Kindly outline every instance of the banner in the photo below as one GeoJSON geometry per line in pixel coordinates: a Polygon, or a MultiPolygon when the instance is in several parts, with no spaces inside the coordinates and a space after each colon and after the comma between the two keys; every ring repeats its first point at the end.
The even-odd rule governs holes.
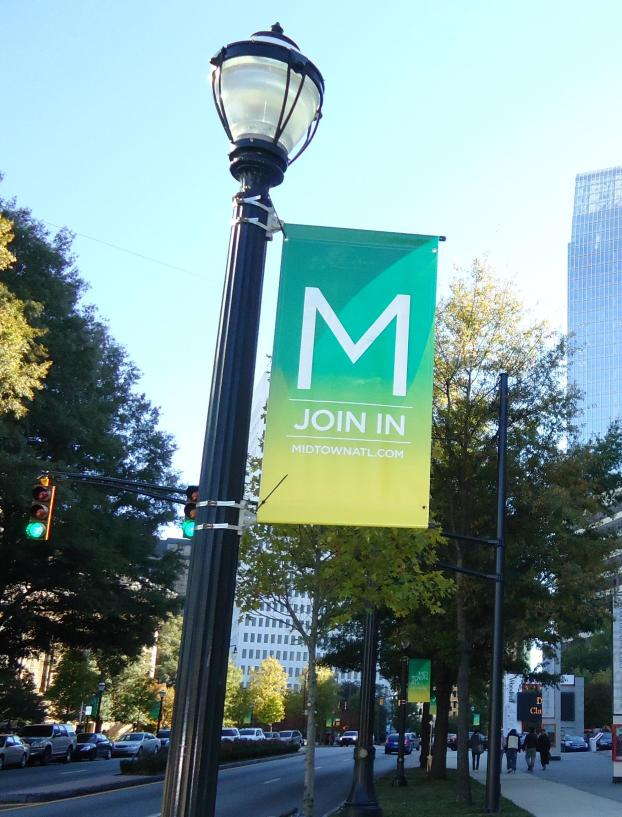
{"type": "Polygon", "coordinates": [[[408,666],[408,690],[407,701],[410,703],[423,703],[431,701],[430,695],[431,677],[431,663],[430,659],[409,659],[408,666]]]}
{"type": "Polygon", "coordinates": [[[287,224],[285,230],[261,481],[258,522],[400,527],[428,527],[428,514],[434,342],[433,338],[438,237],[287,224]]]}
{"type": "Polygon", "coordinates": [[[517,720],[523,722],[523,724],[540,724],[542,720],[542,698],[539,692],[535,691],[528,691],[517,693],[517,720]]]}

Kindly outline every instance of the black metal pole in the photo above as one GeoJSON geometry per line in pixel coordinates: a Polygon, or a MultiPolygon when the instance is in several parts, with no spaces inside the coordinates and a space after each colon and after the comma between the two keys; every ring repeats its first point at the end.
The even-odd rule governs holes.
{"type": "MultiPolygon", "coordinates": [[[[219,752],[239,542],[237,530],[205,529],[206,523],[236,521],[223,509],[202,507],[200,503],[207,500],[241,501],[243,493],[267,234],[261,225],[267,225],[270,187],[281,182],[286,163],[264,148],[236,148],[231,155],[231,172],[241,183],[241,192],[235,197],[234,216],[222,302],[200,478],[196,528],[193,536],[169,758],[163,794],[162,817],[213,817],[215,806],[219,752]]],[[[197,303],[197,322],[204,322],[197,303]]]]}
{"type": "Polygon", "coordinates": [[[99,689],[98,692],[97,715],[95,720],[95,724],[94,731],[97,733],[101,732],[103,720],[101,715],[102,697],[103,699],[104,690],[99,689]]]}
{"type": "Polygon", "coordinates": [[[503,680],[503,613],[504,591],[505,539],[507,431],[508,413],[508,375],[504,373],[500,374],[499,390],[498,462],[497,485],[497,542],[495,568],[497,579],[495,583],[494,600],[493,644],[491,675],[490,708],[485,807],[486,813],[498,813],[500,809],[501,783],[502,686],[503,680]]]}
{"type": "Polygon", "coordinates": [[[407,781],[405,775],[405,745],[406,715],[408,684],[408,658],[404,656],[401,660],[400,689],[399,712],[398,741],[398,753],[397,758],[396,773],[393,784],[402,787],[407,785],[407,781]]]}
{"type": "Polygon", "coordinates": [[[159,714],[158,712],[157,727],[156,732],[159,732],[161,728],[162,719],[163,711],[163,707],[164,699],[160,697],[159,714]]]}
{"type": "Polygon", "coordinates": [[[377,610],[373,608],[366,613],[364,629],[362,670],[361,677],[361,695],[358,740],[354,750],[355,765],[352,785],[342,811],[342,817],[382,817],[382,811],[377,801],[373,776],[375,749],[373,738],[376,668],[377,656],[377,610]]]}

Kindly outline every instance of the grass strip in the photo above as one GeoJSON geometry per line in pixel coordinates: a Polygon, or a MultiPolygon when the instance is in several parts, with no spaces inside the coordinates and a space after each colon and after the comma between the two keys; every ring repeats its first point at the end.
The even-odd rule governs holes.
{"type": "MultiPolygon", "coordinates": [[[[485,786],[471,779],[473,805],[466,806],[456,802],[456,770],[447,770],[447,780],[431,780],[422,769],[406,769],[408,787],[392,786],[393,775],[383,776],[376,781],[376,789],[379,802],[382,808],[384,817],[468,817],[472,815],[481,815],[484,811],[485,786]]],[[[501,812],[504,817],[534,817],[531,813],[524,810],[505,798],[502,798],[501,812]]]]}

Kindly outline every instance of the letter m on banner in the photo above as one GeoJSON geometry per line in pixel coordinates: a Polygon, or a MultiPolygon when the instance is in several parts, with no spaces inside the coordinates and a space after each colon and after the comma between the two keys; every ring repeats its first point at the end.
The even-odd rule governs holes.
{"type": "Polygon", "coordinates": [[[305,290],[297,388],[304,390],[311,388],[317,313],[321,315],[347,356],[354,365],[392,321],[396,320],[396,329],[393,374],[393,396],[405,396],[407,391],[408,351],[409,338],[410,296],[405,294],[397,294],[386,308],[356,342],[353,341],[320,289],[316,287],[306,287],[305,290]]]}

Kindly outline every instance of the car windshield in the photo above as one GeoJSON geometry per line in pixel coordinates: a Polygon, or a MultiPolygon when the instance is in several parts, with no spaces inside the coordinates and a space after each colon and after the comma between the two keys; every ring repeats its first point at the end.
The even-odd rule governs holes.
{"type": "Polygon", "coordinates": [[[255,729],[242,729],[238,731],[240,735],[254,735],[255,733],[255,729]]]}
{"type": "Polygon", "coordinates": [[[94,734],[88,733],[81,733],[77,735],[77,743],[84,743],[95,742],[96,738],[94,734]]]}
{"type": "Polygon", "coordinates": [[[51,737],[53,728],[51,724],[48,725],[44,724],[42,725],[36,725],[28,726],[24,727],[22,731],[22,735],[26,737],[51,737]]]}
{"type": "Polygon", "coordinates": [[[584,742],[584,738],[583,738],[580,736],[569,736],[565,739],[572,741],[575,741],[584,742]]]}
{"type": "Polygon", "coordinates": [[[169,729],[165,729],[167,730],[159,730],[157,733],[157,737],[164,738],[169,738],[171,730],[169,729]]]}
{"type": "Polygon", "coordinates": [[[292,731],[282,731],[279,733],[281,737],[287,738],[292,737],[293,734],[292,731]]]}
{"type": "Polygon", "coordinates": [[[132,733],[126,735],[121,738],[121,741],[128,741],[126,742],[135,741],[141,741],[144,737],[144,733],[132,733]]]}
{"type": "Polygon", "coordinates": [[[355,731],[346,731],[344,734],[344,736],[353,736],[357,735],[357,732],[355,731]]]}
{"type": "Polygon", "coordinates": [[[220,734],[227,736],[235,736],[236,734],[236,730],[232,729],[222,729],[220,734]]]}

